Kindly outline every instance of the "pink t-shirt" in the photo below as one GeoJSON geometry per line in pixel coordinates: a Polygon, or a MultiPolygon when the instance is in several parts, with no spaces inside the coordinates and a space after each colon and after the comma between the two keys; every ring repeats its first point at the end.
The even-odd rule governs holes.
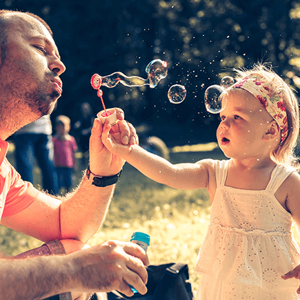
{"type": "Polygon", "coordinates": [[[34,188],[32,184],[28,182],[24,182],[21,178],[19,174],[10,164],[5,156],[7,152],[8,147],[8,143],[0,139],[0,218],[16,214],[16,213],[20,212],[30,205],[38,196],[40,192],[34,188]]]}
{"type": "Polygon", "coordinates": [[[68,134],[68,138],[66,140],[62,140],[58,139],[55,135],[53,138],[54,150],[54,162],[56,167],[68,167],[73,168],[74,166],[74,154],[77,149],[77,145],[74,137],[69,135],[68,134]]]}

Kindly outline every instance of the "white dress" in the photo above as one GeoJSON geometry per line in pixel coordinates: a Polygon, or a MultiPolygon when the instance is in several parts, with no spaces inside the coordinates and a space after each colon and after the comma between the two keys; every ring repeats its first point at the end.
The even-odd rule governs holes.
{"type": "Polygon", "coordinates": [[[296,291],[300,284],[300,280],[294,279],[283,280],[281,276],[291,270],[300,263],[299,248],[291,236],[292,216],[280,204],[274,195],[278,188],[293,171],[281,165],[277,165],[272,172],[271,178],[265,190],[244,190],[225,186],[229,160],[215,161],[215,167],[217,186],[215,197],[211,209],[210,225],[197,259],[195,271],[202,276],[199,286],[196,299],[207,300],[240,300],[244,299],[267,300],[271,299],[282,300],[300,299],[296,291]]]}

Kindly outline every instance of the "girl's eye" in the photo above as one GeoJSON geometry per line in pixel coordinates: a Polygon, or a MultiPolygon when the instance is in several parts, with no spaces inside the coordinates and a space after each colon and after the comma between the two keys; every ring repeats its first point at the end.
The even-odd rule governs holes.
{"type": "Polygon", "coordinates": [[[237,115],[234,115],[234,119],[236,120],[237,119],[241,119],[241,117],[237,115]]]}

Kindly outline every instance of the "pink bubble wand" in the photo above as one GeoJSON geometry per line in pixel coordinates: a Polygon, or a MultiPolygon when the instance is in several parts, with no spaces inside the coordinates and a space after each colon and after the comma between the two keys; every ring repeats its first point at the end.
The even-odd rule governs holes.
{"type": "Polygon", "coordinates": [[[148,75],[147,79],[142,78],[138,76],[127,76],[121,72],[115,72],[109,75],[105,76],[101,76],[98,74],[94,74],[91,78],[91,84],[93,88],[97,90],[97,95],[101,100],[104,110],[98,113],[96,116],[104,122],[105,118],[109,119],[110,124],[112,124],[111,122],[117,122],[116,111],[112,109],[108,111],[105,106],[103,99],[103,93],[100,86],[104,86],[108,88],[113,88],[120,83],[125,86],[131,87],[135,87],[149,85],[151,89],[156,87],[160,81],[166,77],[168,72],[168,66],[167,62],[159,59],[152,60],[147,66],[145,70],[148,75]],[[110,116],[114,114],[115,116],[115,121],[110,116]]]}
{"type": "Polygon", "coordinates": [[[117,123],[117,121],[116,110],[113,109],[107,110],[104,103],[103,96],[103,91],[101,90],[102,80],[101,76],[97,74],[94,74],[91,79],[91,84],[93,88],[97,90],[97,96],[100,98],[104,111],[100,111],[97,115],[97,117],[102,121],[100,122],[104,123],[105,119],[108,119],[110,125],[113,126],[117,123]]]}

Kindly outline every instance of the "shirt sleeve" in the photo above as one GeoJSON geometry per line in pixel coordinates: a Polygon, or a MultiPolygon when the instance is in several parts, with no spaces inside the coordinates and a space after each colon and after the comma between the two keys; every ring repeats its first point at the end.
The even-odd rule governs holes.
{"type": "Polygon", "coordinates": [[[5,180],[9,180],[9,185],[7,191],[6,197],[5,204],[2,216],[4,217],[16,214],[22,211],[37,199],[39,193],[41,192],[34,188],[30,182],[24,182],[21,178],[18,172],[10,165],[9,167],[10,169],[5,180]]]}

